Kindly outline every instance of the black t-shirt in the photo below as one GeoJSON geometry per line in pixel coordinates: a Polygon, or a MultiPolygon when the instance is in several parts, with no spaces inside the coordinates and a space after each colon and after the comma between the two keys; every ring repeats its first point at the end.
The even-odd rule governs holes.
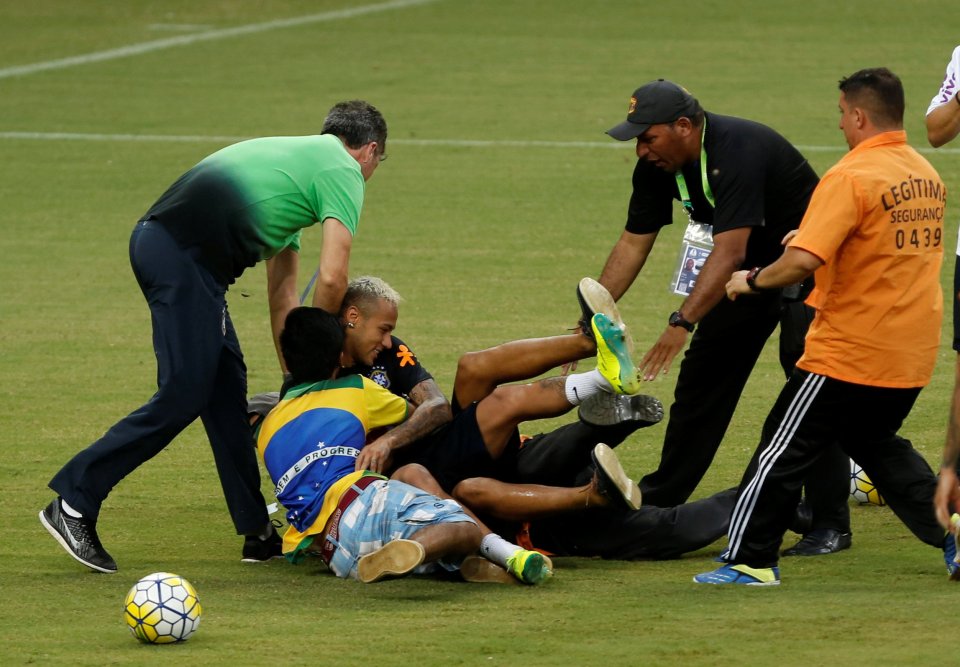
{"type": "Polygon", "coordinates": [[[377,355],[372,366],[356,365],[341,370],[338,376],[342,377],[351,374],[360,374],[368,378],[397,395],[407,398],[411,390],[422,381],[432,379],[432,375],[421,365],[412,350],[402,340],[391,335],[392,345],[391,349],[384,349],[377,355]]]}
{"type": "MultiPolygon", "coordinates": [[[[775,131],[765,125],[744,119],[707,113],[704,145],[706,154],[708,181],[717,209],[713,209],[703,192],[700,160],[686,166],[682,170],[693,208],[691,215],[697,221],[713,225],[713,234],[745,227],[752,228],[743,266],[765,266],[782,255],[781,240],[786,233],[799,226],[819,177],[795,147],[775,131]]],[[[675,175],[664,171],[644,160],[638,160],[633,176],[633,191],[628,211],[626,231],[639,234],[655,232],[672,221],[673,200],[681,200],[675,175]]]]}

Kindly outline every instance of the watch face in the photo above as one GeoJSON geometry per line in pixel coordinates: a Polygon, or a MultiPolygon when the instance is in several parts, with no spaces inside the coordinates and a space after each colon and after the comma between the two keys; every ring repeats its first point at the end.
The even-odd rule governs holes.
{"type": "Polygon", "coordinates": [[[668,322],[669,326],[682,327],[688,331],[692,331],[695,325],[684,320],[680,312],[676,311],[670,315],[668,322]]]}

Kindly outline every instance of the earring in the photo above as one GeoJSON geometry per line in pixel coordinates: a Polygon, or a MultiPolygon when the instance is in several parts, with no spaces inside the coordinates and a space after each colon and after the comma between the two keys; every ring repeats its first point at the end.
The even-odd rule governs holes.
{"type": "Polygon", "coordinates": [[[345,325],[349,328],[355,328],[355,324],[351,322],[349,322],[345,325]]]}

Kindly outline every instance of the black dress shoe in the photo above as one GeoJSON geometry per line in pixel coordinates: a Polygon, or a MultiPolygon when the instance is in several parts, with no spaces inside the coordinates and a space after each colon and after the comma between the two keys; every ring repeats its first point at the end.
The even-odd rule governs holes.
{"type": "Polygon", "coordinates": [[[811,531],[813,523],[813,513],[805,499],[799,502],[795,511],[794,517],[789,529],[793,532],[803,536],[811,531]]]}
{"type": "Polygon", "coordinates": [[[850,548],[852,543],[852,533],[844,533],[831,529],[816,529],[806,535],[792,547],[782,552],[782,556],[813,556],[830,554],[850,548]]]}

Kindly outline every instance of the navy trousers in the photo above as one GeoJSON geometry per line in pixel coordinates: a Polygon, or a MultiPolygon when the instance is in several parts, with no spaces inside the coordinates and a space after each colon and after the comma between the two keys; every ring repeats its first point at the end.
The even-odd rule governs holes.
{"type": "Polygon", "coordinates": [[[95,520],[106,497],[117,483],[168,445],[188,425],[199,417],[208,435],[226,501],[238,534],[258,534],[269,521],[260,487],[260,474],[246,413],[246,369],[234,327],[226,310],[226,286],[218,284],[189,251],[180,248],[166,230],[156,222],[142,221],[137,224],[130,238],[130,259],[133,271],[151,311],[154,349],[157,360],[157,393],[144,405],[110,428],[104,436],[72,458],[52,479],[49,486],[83,515],[95,520]]]}

